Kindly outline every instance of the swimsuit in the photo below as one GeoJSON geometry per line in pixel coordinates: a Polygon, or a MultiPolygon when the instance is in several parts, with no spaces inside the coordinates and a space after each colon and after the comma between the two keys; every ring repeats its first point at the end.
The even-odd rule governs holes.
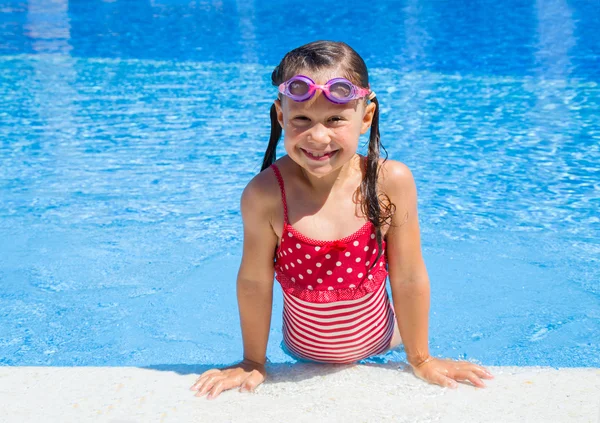
{"type": "Polygon", "coordinates": [[[296,231],[289,223],[287,205],[283,179],[277,165],[272,166],[280,187],[284,212],[284,225],[280,243],[275,256],[275,277],[282,287],[284,300],[283,319],[283,341],[288,350],[301,359],[330,363],[349,363],[382,353],[388,349],[394,332],[394,313],[386,291],[387,263],[385,252],[385,242],[381,243],[383,250],[379,259],[374,225],[369,221],[355,233],[337,241],[322,241],[309,238],[296,231]]]}

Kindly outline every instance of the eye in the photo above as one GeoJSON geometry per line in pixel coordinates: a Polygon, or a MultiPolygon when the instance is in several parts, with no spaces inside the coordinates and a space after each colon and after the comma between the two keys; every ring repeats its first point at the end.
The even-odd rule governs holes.
{"type": "Polygon", "coordinates": [[[299,127],[306,127],[311,124],[310,123],[311,121],[308,117],[304,116],[296,116],[291,119],[291,122],[294,126],[299,127]]]}
{"type": "Polygon", "coordinates": [[[335,123],[339,122],[344,121],[344,118],[340,116],[334,116],[329,119],[331,123],[332,122],[335,123]]]}

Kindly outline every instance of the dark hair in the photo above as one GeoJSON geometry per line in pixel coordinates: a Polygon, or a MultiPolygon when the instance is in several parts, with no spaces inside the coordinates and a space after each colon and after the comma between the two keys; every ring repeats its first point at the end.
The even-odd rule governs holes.
{"type": "MultiPolygon", "coordinates": [[[[273,85],[277,87],[282,83],[301,71],[307,71],[318,72],[324,69],[341,68],[344,77],[360,87],[369,87],[368,71],[365,62],[356,51],[343,42],[321,41],[316,41],[297,48],[287,53],[273,72],[271,77],[273,85]]],[[[367,155],[365,173],[360,188],[361,211],[376,228],[376,237],[379,249],[377,258],[373,263],[377,262],[382,253],[382,240],[381,227],[390,220],[395,208],[385,193],[378,194],[377,184],[379,171],[380,150],[384,150],[384,160],[387,160],[387,152],[380,143],[379,122],[379,104],[377,98],[371,100],[376,106],[371,127],[367,155]]],[[[274,103],[270,108],[271,128],[269,143],[265,153],[261,170],[264,170],[274,163],[276,156],[276,148],[282,133],[282,129],[278,121],[274,103]]]]}

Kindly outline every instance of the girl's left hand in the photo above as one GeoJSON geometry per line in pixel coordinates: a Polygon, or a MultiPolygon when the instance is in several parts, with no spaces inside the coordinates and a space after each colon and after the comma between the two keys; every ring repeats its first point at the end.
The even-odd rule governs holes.
{"type": "Polygon", "coordinates": [[[430,356],[422,365],[413,367],[413,370],[416,376],[428,382],[437,384],[443,387],[457,388],[457,381],[469,381],[476,387],[484,388],[486,386],[481,379],[492,379],[493,375],[486,369],[482,367],[472,363],[464,361],[456,361],[445,359],[437,359],[430,356]]]}

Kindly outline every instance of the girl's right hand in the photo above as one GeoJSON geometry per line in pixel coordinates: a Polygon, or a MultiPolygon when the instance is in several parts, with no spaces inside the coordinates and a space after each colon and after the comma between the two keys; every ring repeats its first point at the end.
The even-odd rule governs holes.
{"type": "Polygon", "coordinates": [[[266,379],[266,373],[264,365],[246,359],[239,363],[222,369],[212,369],[205,372],[201,375],[190,389],[197,392],[196,396],[200,397],[208,393],[207,399],[215,399],[222,391],[240,387],[240,392],[251,392],[266,379]]]}

